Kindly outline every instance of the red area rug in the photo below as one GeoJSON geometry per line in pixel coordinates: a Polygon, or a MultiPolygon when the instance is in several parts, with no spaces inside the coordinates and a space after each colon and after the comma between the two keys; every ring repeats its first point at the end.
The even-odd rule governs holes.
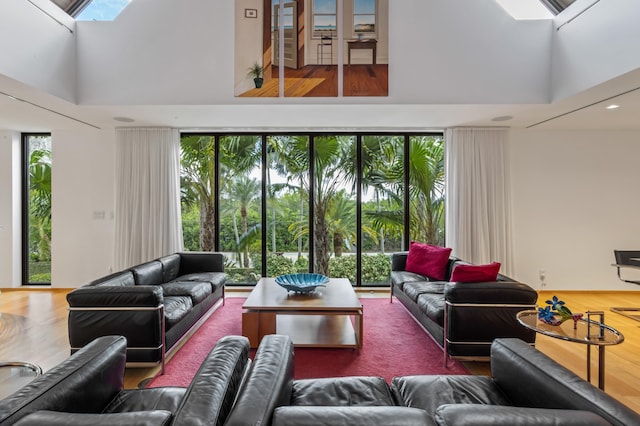
{"type": "MultiPolygon", "coordinates": [[[[383,377],[389,382],[393,376],[424,374],[469,374],[459,362],[450,360],[446,369],[443,366],[443,356],[442,351],[415,322],[399,302],[389,303],[389,298],[361,298],[364,308],[364,329],[363,348],[359,351],[349,349],[295,348],[295,379],[325,377],[352,376],[362,375],[383,377]]],[[[227,298],[225,305],[220,307],[170,360],[166,367],[164,375],[155,377],[147,387],[172,386],[188,386],[201,363],[220,338],[226,335],[242,335],[241,318],[242,308],[245,298],[227,298]]]]}

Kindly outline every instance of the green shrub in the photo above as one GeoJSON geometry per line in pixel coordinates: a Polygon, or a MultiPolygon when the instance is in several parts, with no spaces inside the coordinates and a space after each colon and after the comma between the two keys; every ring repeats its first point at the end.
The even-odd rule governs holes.
{"type": "Polygon", "coordinates": [[[287,257],[281,255],[277,255],[272,253],[267,253],[267,275],[271,277],[276,277],[280,275],[296,273],[296,268],[293,260],[287,257]]]}
{"type": "Polygon", "coordinates": [[[379,254],[373,255],[362,255],[362,285],[373,284],[389,284],[391,265],[390,255],[383,254],[379,254]]]}
{"type": "MultiPolygon", "coordinates": [[[[390,270],[390,256],[383,254],[377,254],[375,255],[363,255],[361,263],[362,279],[362,285],[379,284],[386,284],[389,282],[390,270]]],[[[331,258],[329,263],[330,269],[330,276],[335,277],[348,278],[352,283],[356,283],[356,256],[340,256],[342,257],[331,258]]]]}

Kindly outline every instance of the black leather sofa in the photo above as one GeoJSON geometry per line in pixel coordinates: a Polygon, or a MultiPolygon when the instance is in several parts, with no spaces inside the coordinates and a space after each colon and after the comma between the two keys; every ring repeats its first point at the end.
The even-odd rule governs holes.
{"type": "Polygon", "coordinates": [[[293,380],[294,351],[290,340],[287,336],[268,335],[261,343],[248,376],[226,421],[227,426],[255,425],[268,426],[347,425],[351,426],[378,425],[392,426],[435,425],[479,426],[508,425],[610,425],[623,426],[640,425],[640,416],[596,387],[585,381],[520,339],[495,339],[491,346],[490,356],[492,377],[478,376],[439,375],[407,376],[394,378],[390,386],[380,377],[348,377],[293,380]]]}
{"type": "Polygon", "coordinates": [[[495,338],[515,337],[529,343],[535,343],[535,332],[524,327],[517,322],[516,315],[519,311],[536,308],[537,292],[529,286],[498,273],[497,281],[467,283],[449,282],[455,265],[468,263],[454,257],[449,257],[444,281],[432,281],[426,276],[411,272],[405,270],[408,252],[392,253],[391,262],[391,302],[394,296],[403,304],[413,317],[443,349],[445,366],[449,357],[465,360],[486,360],[489,356],[491,344],[495,338]]]}
{"type": "Polygon", "coordinates": [[[160,363],[164,369],[165,358],[193,328],[199,326],[219,305],[224,303],[226,275],[224,271],[224,258],[221,253],[205,252],[183,252],[168,255],[95,280],[68,293],[67,298],[69,306],[68,327],[71,352],[75,352],[99,336],[112,335],[122,335],[128,340],[127,361],[129,366],[148,366],[160,363]]]}
{"type": "Polygon", "coordinates": [[[36,379],[15,393],[0,401],[0,425],[36,426],[113,425],[223,425],[231,409],[240,386],[250,366],[248,339],[238,336],[228,336],[219,341],[203,362],[188,388],[168,387],[124,390],[123,383],[126,360],[126,339],[121,336],[105,336],[96,339],[63,362],[36,379]]]}

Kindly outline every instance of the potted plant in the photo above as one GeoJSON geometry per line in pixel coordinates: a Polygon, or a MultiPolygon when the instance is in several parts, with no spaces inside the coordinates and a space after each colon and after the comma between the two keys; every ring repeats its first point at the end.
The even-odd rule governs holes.
{"type": "Polygon", "coordinates": [[[254,83],[256,88],[261,88],[264,80],[263,81],[264,69],[262,65],[261,65],[257,62],[255,62],[248,70],[248,77],[253,78],[254,83]]]}

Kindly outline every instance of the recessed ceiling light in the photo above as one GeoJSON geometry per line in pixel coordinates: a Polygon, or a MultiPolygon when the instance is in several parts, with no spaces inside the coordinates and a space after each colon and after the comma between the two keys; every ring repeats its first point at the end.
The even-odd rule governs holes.
{"type": "Polygon", "coordinates": [[[492,121],[497,122],[512,120],[513,116],[506,115],[504,116],[499,116],[492,119],[492,121]]]}
{"type": "Polygon", "coordinates": [[[135,121],[134,119],[127,117],[113,117],[114,120],[117,121],[121,122],[130,123],[135,121]]]}
{"type": "Polygon", "coordinates": [[[619,105],[613,104],[611,104],[606,107],[606,109],[612,110],[610,109],[615,109],[619,108],[619,105]]]}

